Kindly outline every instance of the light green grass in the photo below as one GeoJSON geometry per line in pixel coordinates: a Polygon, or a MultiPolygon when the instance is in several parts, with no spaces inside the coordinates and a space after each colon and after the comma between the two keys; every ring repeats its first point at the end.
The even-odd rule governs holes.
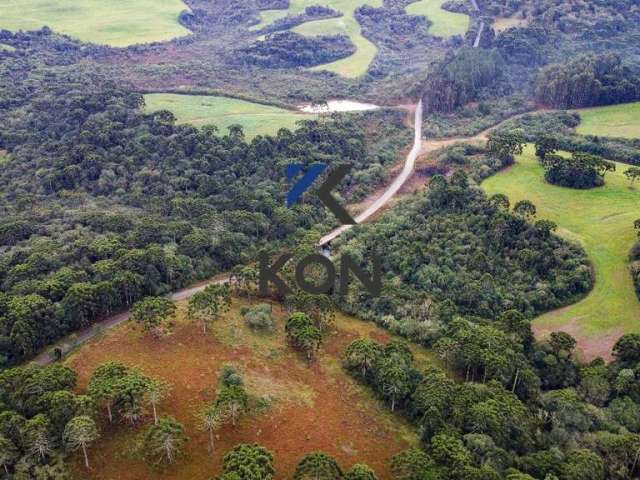
{"type": "Polygon", "coordinates": [[[582,120],[581,124],[576,128],[578,133],[584,135],[593,135],[613,137],[640,138],[640,102],[584,109],[578,111],[582,120]]]}
{"type": "Polygon", "coordinates": [[[594,289],[585,299],[569,307],[545,314],[535,320],[535,325],[543,331],[569,325],[575,330],[588,337],[614,332],[640,332],[640,303],[635,295],[628,266],[628,254],[636,239],[633,223],[640,215],[640,186],[632,190],[623,173],[629,166],[618,163],[616,172],[608,173],[605,178],[605,186],[587,190],[578,190],[555,186],[545,182],[543,169],[535,157],[530,145],[513,167],[486,180],[482,185],[488,194],[503,193],[509,196],[512,205],[521,199],[529,199],[537,206],[539,219],[551,219],[559,225],[558,233],[568,239],[582,243],[595,268],[596,280],[594,289]]]}
{"type": "Polygon", "coordinates": [[[469,27],[470,17],[464,14],[452,12],[442,9],[442,6],[447,0],[421,0],[407,6],[406,11],[408,14],[425,16],[433,23],[429,29],[429,33],[435,36],[442,37],[448,37],[456,35],[464,35],[469,27]]]}
{"type": "MultiPolygon", "coordinates": [[[[293,28],[292,31],[307,36],[332,35],[344,34],[349,36],[357,49],[354,54],[346,58],[328,64],[317,66],[310,69],[317,71],[324,70],[336,73],[348,78],[355,78],[365,74],[369,66],[377,54],[377,47],[371,42],[362,36],[361,28],[354,15],[356,9],[365,4],[377,7],[382,6],[382,0],[325,0],[320,3],[344,14],[342,17],[308,22],[293,28]]],[[[291,0],[289,10],[273,10],[261,12],[262,20],[259,24],[252,29],[260,29],[289,14],[294,15],[303,12],[306,7],[319,4],[317,0],[291,0]]]]}
{"type": "Polygon", "coordinates": [[[297,121],[316,117],[309,114],[301,114],[288,110],[241,100],[217,96],[168,94],[161,94],[148,94],[144,96],[146,105],[145,111],[150,112],[165,109],[173,112],[179,123],[189,123],[199,127],[208,124],[213,124],[218,126],[222,134],[226,134],[229,126],[233,124],[239,124],[243,126],[245,134],[249,139],[258,135],[275,134],[281,128],[295,129],[297,121]]]}
{"type": "Polygon", "coordinates": [[[15,51],[15,48],[11,46],[6,44],[0,43],[0,51],[6,51],[11,52],[15,51]]]}
{"type": "Polygon", "coordinates": [[[191,32],[178,23],[178,16],[187,6],[180,0],[0,0],[0,28],[11,30],[32,30],[47,26],[57,32],[66,34],[83,41],[122,47],[133,44],[169,40],[176,37],[187,35],[191,32]]]}

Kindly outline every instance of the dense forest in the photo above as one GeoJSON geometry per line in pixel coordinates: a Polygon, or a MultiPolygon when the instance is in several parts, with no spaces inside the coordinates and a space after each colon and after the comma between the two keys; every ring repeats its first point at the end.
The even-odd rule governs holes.
{"type": "Polygon", "coordinates": [[[384,124],[389,136],[368,142],[362,125],[347,117],[304,122],[294,133],[283,129],[275,137],[257,137],[248,144],[240,127],[233,127],[227,132],[176,125],[172,113],[164,111],[145,116],[141,113],[142,97],[97,76],[44,74],[32,65],[17,60],[4,63],[0,82],[0,147],[10,154],[0,174],[2,186],[0,236],[4,251],[0,261],[0,341],[3,364],[13,364],[36,353],[57,338],[127,306],[145,295],[157,295],[236,266],[254,257],[260,245],[291,242],[322,221],[327,229],[333,222],[315,200],[287,210],[283,197],[287,190],[285,170],[288,163],[310,164],[318,161],[334,165],[347,162],[356,168],[343,187],[348,199],[363,193],[368,185],[353,183],[358,179],[376,183],[383,175],[385,165],[396,159],[397,144],[404,144],[406,136],[401,116],[388,116],[384,124]]]}
{"type": "Polygon", "coordinates": [[[537,101],[544,105],[562,108],[574,108],[632,102],[640,98],[640,75],[635,73],[627,66],[623,65],[622,60],[617,54],[593,56],[593,55],[579,57],[565,64],[557,64],[548,66],[541,71],[536,80],[535,95],[537,101]]]}
{"type": "Polygon", "coordinates": [[[342,248],[357,258],[379,257],[387,276],[385,284],[389,286],[380,298],[371,299],[358,290],[340,301],[341,307],[362,317],[376,320],[388,328],[429,344],[437,340],[451,312],[483,319],[494,319],[509,310],[516,310],[530,318],[540,313],[572,302],[591,288],[592,280],[589,263],[584,252],[554,235],[555,225],[547,220],[535,221],[535,205],[525,201],[510,206],[508,198],[501,196],[489,198],[459,170],[449,181],[439,175],[432,179],[428,193],[387,214],[374,224],[361,228],[357,234],[348,234],[342,248]]]}

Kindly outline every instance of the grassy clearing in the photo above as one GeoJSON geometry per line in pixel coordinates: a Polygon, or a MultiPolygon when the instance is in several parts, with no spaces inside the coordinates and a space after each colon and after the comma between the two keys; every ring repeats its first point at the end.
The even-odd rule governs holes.
{"type": "Polygon", "coordinates": [[[640,102],[584,109],[578,111],[582,120],[577,129],[578,133],[584,135],[594,135],[610,137],[640,138],[640,102]]]}
{"type": "Polygon", "coordinates": [[[15,51],[15,48],[11,46],[6,44],[0,43],[0,51],[4,51],[11,52],[15,51]]]}
{"type": "MultiPolygon", "coordinates": [[[[101,363],[112,360],[138,366],[147,374],[167,380],[173,385],[172,396],[161,405],[161,413],[172,415],[185,425],[190,439],[185,457],[177,465],[162,471],[151,470],[132,450],[143,429],[120,425],[113,427],[102,425],[103,437],[91,450],[92,470],[85,472],[80,456],[75,456],[73,464],[79,478],[131,480],[145,478],[164,480],[208,480],[220,473],[223,454],[239,442],[259,442],[274,452],[278,479],[291,478],[297,463],[304,454],[319,449],[336,457],[345,468],[362,461],[376,470],[379,478],[390,478],[389,458],[399,451],[419,443],[418,432],[399,416],[393,414],[364,387],[356,383],[341,368],[341,356],[347,344],[362,335],[386,342],[391,335],[374,325],[338,313],[334,330],[326,336],[317,361],[309,365],[286,345],[283,331],[286,314],[278,305],[273,305],[278,324],[273,334],[256,334],[246,327],[239,311],[248,301],[235,298],[231,311],[212,326],[212,333],[203,335],[200,327],[185,321],[186,304],[181,302],[172,335],[161,340],[154,340],[127,323],[107,332],[103,337],[81,348],[68,359],[67,363],[79,372],[80,388],[84,388],[92,371],[101,363]],[[262,399],[271,398],[267,411],[255,409],[234,428],[226,427],[219,432],[215,456],[207,454],[207,435],[198,431],[195,413],[214,398],[219,372],[224,363],[232,363],[241,371],[254,406],[262,399]]],[[[434,363],[430,354],[419,347],[413,347],[422,366],[434,363]]]]}
{"type": "Polygon", "coordinates": [[[493,24],[493,28],[494,28],[496,32],[501,32],[510,28],[517,27],[523,27],[528,24],[528,20],[519,18],[509,17],[504,17],[500,18],[496,18],[493,24]]]}
{"type": "Polygon", "coordinates": [[[587,190],[577,190],[554,186],[545,182],[543,169],[535,157],[530,145],[513,167],[486,180],[482,185],[488,194],[503,193],[508,195],[512,204],[522,199],[530,199],[538,208],[538,218],[550,219],[558,224],[560,234],[570,240],[580,242],[584,247],[594,265],[596,276],[595,288],[585,299],[571,306],[545,314],[534,321],[534,325],[539,333],[544,334],[553,330],[562,329],[576,336],[587,357],[598,355],[607,356],[612,343],[622,334],[628,332],[640,332],[640,303],[635,295],[628,267],[628,252],[637,238],[632,224],[640,214],[640,188],[631,189],[623,173],[629,166],[618,163],[616,172],[607,174],[604,187],[587,190]]]}
{"type": "Polygon", "coordinates": [[[407,6],[406,11],[408,14],[425,16],[433,23],[429,30],[430,34],[441,37],[448,37],[456,35],[463,35],[469,28],[470,17],[464,14],[452,12],[442,9],[442,6],[447,0],[420,0],[407,6]]]}
{"type": "MultiPolygon", "coordinates": [[[[326,0],[321,4],[343,13],[343,17],[304,23],[294,28],[293,31],[306,36],[333,35],[344,34],[349,36],[357,49],[354,55],[331,63],[311,68],[316,71],[323,70],[333,72],[348,78],[355,78],[365,74],[369,66],[377,53],[377,47],[371,42],[362,36],[361,28],[354,16],[355,9],[364,4],[378,7],[382,6],[382,0],[326,0]]],[[[306,7],[319,4],[314,0],[291,0],[289,10],[278,10],[262,11],[262,22],[252,28],[259,29],[272,23],[277,19],[282,18],[290,14],[294,15],[302,12],[306,7]]]]}
{"type": "Polygon", "coordinates": [[[47,26],[57,32],[66,34],[84,41],[121,47],[137,43],[144,43],[169,40],[176,37],[190,34],[189,30],[178,24],[178,16],[187,6],[180,0],[48,0],[0,0],[0,28],[11,30],[32,30],[47,26]]]}
{"type": "Polygon", "coordinates": [[[173,112],[179,123],[189,123],[199,127],[208,124],[213,124],[218,126],[222,134],[227,133],[227,127],[234,124],[240,124],[244,129],[245,134],[249,139],[259,135],[275,134],[281,128],[295,129],[297,121],[314,118],[314,115],[298,113],[276,107],[259,104],[241,100],[217,96],[195,95],[167,94],[145,94],[145,111],[150,112],[165,109],[173,112]]]}

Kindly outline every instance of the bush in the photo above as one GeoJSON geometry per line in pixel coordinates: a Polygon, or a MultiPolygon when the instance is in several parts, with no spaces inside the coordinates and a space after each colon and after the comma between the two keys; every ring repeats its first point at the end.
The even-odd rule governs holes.
{"type": "Polygon", "coordinates": [[[272,307],[268,304],[260,304],[249,308],[243,308],[241,312],[245,320],[247,326],[254,330],[265,331],[272,331],[275,329],[276,323],[272,313],[272,307]]]}

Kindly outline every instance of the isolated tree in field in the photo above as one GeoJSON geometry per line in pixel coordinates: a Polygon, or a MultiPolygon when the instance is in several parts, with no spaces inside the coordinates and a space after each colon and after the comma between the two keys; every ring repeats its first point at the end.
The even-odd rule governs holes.
{"type": "Polygon", "coordinates": [[[142,417],[144,413],[143,409],[145,396],[151,383],[151,379],[135,369],[130,369],[126,375],[118,380],[116,384],[116,394],[115,403],[121,416],[126,419],[133,425],[142,417]]]}
{"type": "Polygon", "coordinates": [[[576,346],[576,340],[572,336],[565,332],[560,331],[558,332],[552,332],[549,337],[549,344],[554,352],[558,354],[562,352],[566,354],[566,355],[570,355],[576,346]]]}
{"type": "Polygon", "coordinates": [[[117,382],[127,374],[127,367],[117,362],[108,362],[96,368],[92,375],[88,387],[89,394],[98,405],[103,405],[107,410],[109,421],[111,424],[113,421],[113,416],[112,409],[117,393],[117,382]]]}
{"type": "Polygon", "coordinates": [[[305,455],[299,463],[296,469],[293,479],[296,480],[342,480],[343,476],[343,472],[335,459],[327,454],[318,451],[305,455]]]}
{"type": "Polygon", "coordinates": [[[640,167],[629,167],[624,173],[624,174],[629,180],[631,184],[631,186],[633,186],[636,180],[640,179],[640,167]]]}
{"type": "Polygon", "coordinates": [[[285,329],[289,343],[295,348],[303,352],[308,360],[312,360],[321,343],[322,335],[320,331],[314,324],[310,317],[306,314],[298,312],[289,317],[285,325],[285,329]]]}
{"type": "Polygon", "coordinates": [[[535,153],[538,158],[544,160],[547,154],[555,154],[560,147],[558,138],[552,135],[547,134],[541,136],[535,143],[535,153]]]}
{"type": "Polygon", "coordinates": [[[214,453],[215,431],[228,421],[228,414],[227,410],[223,408],[219,408],[215,405],[210,405],[201,410],[198,415],[200,429],[207,432],[209,437],[209,451],[212,455],[214,453]]]}
{"type": "Polygon", "coordinates": [[[514,155],[522,154],[524,145],[526,141],[524,134],[521,130],[512,130],[510,131],[493,132],[489,134],[487,144],[487,151],[503,162],[512,160],[514,155]]]}
{"type": "Polygon", "coordinates": [[[154,464],[173,464],[182,453],[184,445],[188,440],[183,425],[179,423],[172,417],[161,417],[156,424],[152,425],[147,431],[144,437],[143,444],[146,459],[154,464]]]}
{"type": "Polygon", "coordinates": [[[224,476],[222,478],[245,480],[271,480],[275,472],[273,465],[273,456],[271,452],[265,448],[257,444],[238,444],[224,456],[223,465],[224,476]]]}
{"type": "Polygon", "coordinates": [[[412,448],[399,453],[391,458],[391,469],[394,480],[416,480],[424,478],[428,479],[429,470],[433,467],[433,461],[424,451],[418,448],[412,448]]]}
{"type": "Polygon", "coordinates": [[[355,464],[349,471],[344,474],[343,480],[379,480],[371,468],[364,464],[355,464]]]}
{"type": "Polygon", "coordinates": [[[190,319],[201,321],[203,332],[206,333],[207,325],[217,319],[222,314],[229,310],[231,303],[231,299],[229,285],[225,283],[220,285],[209,285],[204,290],[193,295],[189,301],[188,306],[188,315],[190,319]]]}
{"type": "Polygon", "coordinates": [[[535,205],[531,201],[527,200],[521,200],[515,204],[513,210],[514,214],[528,221],[535,217],[537,212],[535,205]]]}
{"type": "Polygon", "coordinates": [[[71,419],[64,429],[63,439],[66,446],[69,450],[74,451],[81,448],[83,452],[86,468],[89,468],[89,463],[87,451],[87,446],[99,438],[99,434],[94,420],[87,416],[79,416],[71,419]]]}
{"type": "Polygon", "coordinates": [[[174,302],[164,297],[148,297],[133,305],[131,318],[142,325],[145,331],[152,331],[157,336],[161,336],[163,332],[163,323],[174,317],[176,310],[176,306],[174,302]]]}
{"type": "Polygon", "coordinates": [[[7,477],[9,474],[9,467],[13,465],[17,462],[20,457],[20,452],[12,441],[5,437],[0,434],[0,464],[3,468],[7,477]]]}
{"type": "Polygon", "coordinates": [[[245,412],[248,406],[248,395],[242,386],[238,385],[224,385],[221,389],[217,397],[216,396],[215,406],[219,411],[222,418],[229,418],[234,426],[235,426],[239,416],[245,412]]]}
{"type": "Polygon", "coordinates": [[[350,344],[345,351],[344,358],[344,364],[347,369],[358,373],[362,379],[366,379],[368,373],[379,360],[382,354],[382,347],[374,341],[369,339],[358,339],[350,344]]]}
{"type": "Polygon", "coordinates": [[[508,211],[510,206],[510,201],[506,194],[497,193],[493,195],[489,198],[490,204],[499,209],[504,211],[508,211]]]}
{"type": "Polygon", "coordinates": [[[161,380],[153,379],[150,381],[144,396],[146,402],[152,406],[153,415],[154,417],[154,423],[157,424],[158,422],[157,407],[160,402],[169,396],[171,388],[170,384],[161,380]]]}

